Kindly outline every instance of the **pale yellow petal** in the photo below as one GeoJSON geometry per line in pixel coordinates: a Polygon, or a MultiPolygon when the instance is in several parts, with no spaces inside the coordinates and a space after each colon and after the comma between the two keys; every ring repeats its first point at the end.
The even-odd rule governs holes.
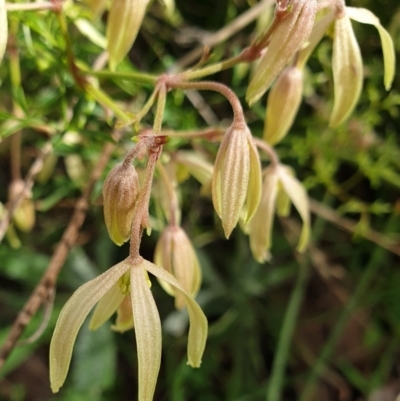
{"type": "Polygon", "coordinates": [[[0,64],[2,60],[4,55],[7,43],[8,33],[7,14],[5,0],[0,0],[0,64]]]}
{"type": "Polygon", "coordinates": [[[259,155],[251,134],[249,130],[248,135],[248,142],[250,161],[250,166],[249,179],[247,193],[246,203],[244,211],[245,211],[243,219],[244,224],[246,224],[251,220],[255,213],[260,202],[261,195],[262,181],[261,165],[259,155]]]}
{"type": "Polygon", "coordinates": [[[390,35],[386,29],[381,25],[379,19],[370,11],[364,8],[360,8],[346,7],[346,11],[349,17],[354,20],[358,22],[366,24],[370,24],[376,27],[379,33],[381,41],[384,60],[384,83],[386,90],[390,90],[395,73],[395,51],[393,41],[390,35]]]}
{"type": "Polygon", "coordinates": [[[270,255],[269,251],[271,247],[271,236],[273,225],[275,210],[276,199],[278,190],[278,178],[275,167],[270,167],[265,170],[264,174],[264,178],[262,186],[262,193],[260,202],[257,210],[254,216],[250,222],[247,230],[249,234],[250,246],[253,256],[258,262],[262,263],[269,259],[270,255]]]}
{"type": "Polygon", "coordinates": [[[301,183],[294,177],[291,174],[284,166],[280,166],[278,170],[280,182],[291,201],[296,208],[303,222],[302,228],[299,241],[296,249],[300,252],[304,252],[308,244],[310,237],[311,230],[310,229],[310,220],[309,199],[306,191],[301,183]]]}
{"type": "Polygon", "coordinates": [[[96,306],[94,312],[90,321],[89,328],[92,330],[96,330],[103,324],[115,313],[117,309],[120,305],[124,298],[124,293],[123,295],[120,289],[118,281],[100,300],[96,306]]]}
{"type": "Polygon", "coordinates": [[[334,84],[334,103],[329,123],[331,127],[336,127],[345,121],[353,111],[358,100],[361,92],[363,81],[363,70],[361,54],[349,17],[345,14],[343,17],[336,20],[333,46],[332,65],[334,84]]]}
{"type": "Polygon", "coordinates": [[[108,51],[109,52],[110,68],[115,69],[116,65],[123,59],[130,49],[137,35],[143,20],[149,0],[113,0],[111,6],[108,18],[107,27],[108,51]]]}
{"type": "Polygon", "coordinates": [[[142,268],[145,267],[142,262],[140,265],[131,268],[131,297],[138,357],[139,376],[138,385],[138,399],[141,401],[152,401],[159,371],[161,358],[161,344],[162,340],[161,333],[161,324],[160,319],[156,305],[142,268]]]}
{"type": "Polygon", "coordinates": [[[193,367],[200,367],[202,356],[204,351],[207,335],[208,327],[207,320],[203,312],[197,303],[185,292],[180,284],[173,276],[163,269],[147,261],[143,261],[142,266],[150,273],[174,286],[176,290],[181,291],[185,298],[190,320],[190,325],[188,341],[188,364],[193,367]]]}
{"type": "Polygon", "coordinates": [[[98,277],[81,286],[70,298],[61,311],[53,334],[50,346],[50,355],[49,359],[50,365],[50,380],[52,391],[57,393],[64,382],[69,368],[74,343],[79,329],[92,308],[110,289],[129,268],[129,265],[124,261],[114,266],[98,277]]]}

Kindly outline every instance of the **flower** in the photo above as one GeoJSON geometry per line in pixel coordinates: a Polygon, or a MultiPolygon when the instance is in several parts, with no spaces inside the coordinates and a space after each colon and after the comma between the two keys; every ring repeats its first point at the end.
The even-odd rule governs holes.
{"type": "Polygon", "coordinates": [[[143,20],[149,0],[112,0],[111,7],[109,13],[107,27],[107,36],[108,44],[107,48],[109,53],[110,67],[112,70],[116,67],[129,51],[137,35],[143,20]]]}
{"type": "Polygon", "coordinates": [[[310,227],[309,204],[307,194],[305,190],[299,181],[293,177],[291,170],[286,166],[278,164],[267,167],[263,173],[264,177],[260,204],[253,218],[246,228],[246,232],[250,235],[250,247],[255,259],[261,263],[270,259],[271,237],[272,228],[275,210],[276,207],[279,215],[285,216],[289,214],[290,208],[289,200],[293,203],[300,215],[303,221],[303,225],[297,249],[300,253],[304,251],[309,240],[310,232],[310,227]]]}
{"type": "MultiPolygon", "coordinates": [[[[192,244],[185,232],[179,225],[169,225],[163,232],[158,241],[155,249],[154,260],[155,264],[162,267],[174,276],[179,282],[183,288],[190,296],[195,297],[199,289],[201,282],[201,273],[200,264],[192,244]]],[[[175,297],[175,306],[179,309],[183,308],[185,304],[185,300],[181,292],[177,292],[167,283],[160,281],[161,285],[167,293],[175,297]]]]}
{"type": "Polygon", "coordinates": [[[105,221],[107,229],[111,238],[117,245],[121,245],[129,239],[135,204],[140,188],[138,175],[135,169],[131,164],[123,163],[119,163],[111,170],[106,179],[103,186],[104,212],[105,221]]]}
{"type": "Polygon", "coordinates": [[[275,15],[276,27],[272,33],[267,49],[259,64],[249,85],[247,90],[246,97],[247,102],[251,105],[257,101],[268,89],[273,81],[295,54],[307,40],[312,30],[317,10],[317,0],[301,0],[283,1],[281,0],[278,4],[275,15]]]}
{"type": "Polygon", "coordinates": [[[187,306],[190,320],[190,326],[188,340],[188,364],[194,367],[199,367],[204,349],[207,335],[207,320],[198,304],[187,294],[177,280],[165,270],[137,256],[137,259],[128,258],[114,266],[98,277],[81,286],[71,297],[61,311],[53,335],[50,346],[50,384],[53,392],[58,392],[65,380],[69,367],[74,343],[79,329],[92,308],[98,301],[101,308],[94,316],[96,320],[91,322],[92,328],[97,328],[109,317],[113,314],[122,303],[129,291],[135,329],[139,369],[139,381],[138,400],[143,401],[152,401],[161,360],[161,324],[158,312],[146,278],[147,271],[174,287],[174,291],[181,292],[187,306]]]}
{"type": "Polygon", "coordinates": [[[350,19],[363,23],[374,25],[378,30],[381,40],[384,59],[384,80],[385,88],[389,90],[393,81],[395,69],[395,54],[393,42],[389,34],[381,25],[378,18],[368,10],[361,8],[345,7],[342,13],[336,17],[332,59],[334,83],[334,92],[335,96],[333,108],[330,119],[330,126],[335,127],[344,122],[352,113],[360,95],[363,83],[363,70],[361,53],[351,24],[350,19]]]}
{"type": "Polygon", "coordinates": [[[259,202],[261,194],[261,170],[259,156],[250,131],[246,125],[238,125],[233,124],[227,131],[224,136],[217,154],[213,172],[212,183],[212,197],[214,208],[221,219],[226,238],[228,238],[236,225],[243,211],[243,219],[245,224],[251,219],[255,212],[259,202]]]}

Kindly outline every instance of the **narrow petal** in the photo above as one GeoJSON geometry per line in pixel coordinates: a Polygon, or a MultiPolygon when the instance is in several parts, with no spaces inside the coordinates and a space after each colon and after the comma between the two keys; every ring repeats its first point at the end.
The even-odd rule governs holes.
{"type": "Polygon", "coordinates": [[[132,307],[132,303],[130,295],[126,295],[118,308],[117,313],[117,318],[115,324],[111,326],[111,329],[118,332],[123,333],[126,331],[134,328],[134,323],[132,307]]]}
{"type": "Polygon", "coordinates": [[[334,104],[329,123],[331,127],[335,127],[344,122],[353,111],[361,92],[363,80],[363,70],[361,54],[349,17],[346,15],[336,20],[333,47],[332,64],[334,83],[334,104]]]}
{"type": "Polygon", "coordinates": [[[0,64],[2,60],[4,55],[7,43],[8,34],[7,15],[5,0],[0,0],[0,64]]]}
{"type": "Polygon", "coordinates": [[[112,1],[107,24],[107,31],[108,47],[110,62],[110,68],[115,69],[116,65],[123,59],[130,49],[137,35],[143,20],[149,0],[115,0],[112,1]]]}
{"type": "Polygon", "coordinates": [[[115,284],[122,275],[129,269],[129,265],[124,261],[114,266],[98,277],[81,286],[70,298],[61,311],[54,331],[50,346],[50,380],[52,391],[57,392],[64,382],[69,368],[74,343],[79,329],[92,308],[115,284]]]}
{"type": "Polygon", "coordinates": [[[161,324],[160,319],[156,305],[142,268],[145,267],[142,262],[140,265],[131,268],[131,296],[138,356],[139,376],[139,390],[138,399],[141,401],[152,401],[159,371],[161,358],[161,324]]]}
{"type": "Polygon", "coordinates": [[[207,337],[208,326],[206,317],[197,303],[185,292],[180,284],[173,276],[163,269],[147,261],[143,261],[142,267],[146,269],[146,270],[160,279],[167,282],[183,294],[185,298],[190,320],[190,326],[188,340],[188,364],[193,367],[199,367],[201,363],[201,359],[203,354],[207,337]]]}
{"type": "Polygon", "coordinates": [[[280,166],[278,172],[280,181],[285,191],[296,208],[303,222],[302,230],[297,248],[298,252],[304,252],[304,251],[308,244],[310,236],[310,220],[309,201],[308,196],[306,191],[300,182],[294,177],[291,174],[286,167],[280,166]]]}
{"type": "Polygon", "coordinates": [[[250,169],[248,186],[245,210],[244,220],[244,224],[250,221],[254,215],[259,205],[261,196],[262,180],[261,165],[260,161],[259,154],[253,140],[251,133],[249,132],[248,138],[248,142],[250,161],[250,169]]]}
{"type": "Polygon", "coordinates": [[[253,256],[258,262],[262,263],[269,259],[270,256],[269,251],[271,247],[271,235],[274,218],[277,193],[278,191],[278,177],[276,172],[276,168],[267,168],[264,174],[264,178],[262,188],[262,193],[260,203],[256,212],[248,227],[248,231],[250,238],[250,246],[253,256]]]}
{"type": "Polygon", "coordinates": [[[122,302],[124,298],[124,294],[123,294],[120,289],[118,281],[100,300],[97,305],[90,321],[89,328],[92,330],[96,330],[103,324],[115,313],[122,302]]]}
{"type": "Polygon", "coordinates": [[[384,83],[386,90],[389,90],[391,87],[395,72],[395,53],[393,41],[390,35],[386,29],[381,25],[379,19],[370,11],[364,8],[360,8],[346,7],[346,11],[349,17],[354,20],[358,22],[366,24],[370,24],[376,27],[379,33],[381,41],[383,53],[384,61],[384,83]]]}

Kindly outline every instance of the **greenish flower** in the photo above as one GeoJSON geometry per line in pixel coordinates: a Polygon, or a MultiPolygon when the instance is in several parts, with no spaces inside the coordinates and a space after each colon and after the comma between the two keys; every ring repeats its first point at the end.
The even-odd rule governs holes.
{"type": "Polygon", "coordinates": [[[188,364],[193,367],[199,367],[204,349],[207,335],[207,320],[198,304],[186,292],[175,278],[165,270],[139,257],[135,259],[128,258],[114,266],[98,277],[81,286],[71,297],[61,311],[53,335],[50,346],[50,384],[53,392],[58,392],[65,380],[69,368],[74,344],[79,330],[92,308],[99,302],[99,306],[96,310],[91,323],[91,328],[95,329],[105,322],[122,305],[127,311],[126,305],[122,304],[129,293],[131,303],[136,339],[139,370],[139,381],[138,400],[143,401],[152,401],[160,366],[161,354],[161,324],[159,314],[148,283],[147,272],[168,283],[176,292],[180,292],[187,306],[190,320],[190,326],[188,340],[188,364]]]}
{"type": "Polygon", "coordinates": [[[270,259],[271,237],[275,211],[276,210],[280,216],[286,216],[290,211],[290,200],[294,205],[303,221],[303,225],[297,249],[300,253],[304,251],[308,243],[310,235],[310,222],[309,203],[307,194],[304,188],[298,180],[293,176],[292,172],[287,166],[281,165],[267,167],[263,173],[264,178],[263,181],[261,201],[255,215],[246,228],[250,238],[250,247],[255,259],[261,263],[270,259]]]}

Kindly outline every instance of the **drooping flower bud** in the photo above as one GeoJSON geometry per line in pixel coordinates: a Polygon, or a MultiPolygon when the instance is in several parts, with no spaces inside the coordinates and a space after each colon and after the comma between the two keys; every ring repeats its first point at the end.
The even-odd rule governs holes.
{"type": "Polygon", "coordinates": [[[247,90],[246,99],[250,105],[257,101],[268,89],[273,81],[295,54],[307,40],[312,30],[317,9],[317,0],[293,0],[288,3],[286,10],[279,9],[279,4],[276,12],[285,13],[285,17],[280,19],[276,28],[272,33],[268,47],[257,68],[247,90]]]}
{"type": "Polygon", "coordinates": [[[355,37],[348,14],[345,14],[336,19],[334,35],[332,61],[332,65],[334,84],[334,103],[329,124],[331,127],[335,127],[344,122],[353,111],[361,92],[363,81],[363,71],[362,60],[359,46],[355,37]]]}
{"type": "Polygon", "coordinates": [[[31,231],[34,226],[36,218],[35,213],[35,208],[34,204],[32,200],[32,194],[30,190],[24,190],[25,182],[21,179],[12,181],[9,187],[9,201],[12,202],[18,197],[22,194],[22,200],[17,208],[14,213],[13,220],[16,226],[22,231],[27,232],[31,231]]]}
{"type": "Polygon", "coordinates": [[[107,25],[107,34],[110,69],[115,69],[116,65],[123,59],[130,49],[137,35],[143,20],[149,0],[113,0],[110,9],[107,25]]]}
{"type": "Polygon", "coordinates": [[[239,217],[243,217],[244,225],[251,219],[255,212],[259,203],[261,194],[261,170],[259,156],[250,131],[246,125],[238,128],[233,125],[226,131],[218,151],[214,167],[212,183],[212,198],[215,211],[220,216],[226,237],[229,238],[232,231],[237,224],[239,217]]]}
{"type": "MultiPolygon", "coordinates": [[[[195,297],[199,289],[201,282],[201,273],[200,264],[192,244],[185,232],[180,226],[174,225],[169,225],[163,232],[157,243],[154,256],[154,263],[159,266],[164,268],[176,278],[183,288],[190,296],[195,297]]],[[[175,305],[179,310],[185,306],[185,300],[181,293],[174,290],[173,287],[164,281],[159,281],[161,285],[167,293],[175,297],[175,305]]]]}
{"type": "Polygon", "coordinates": [[[0,0],[0,64],[2,60],[4,55],[7,43],[8,34],[7,13],[6,7],[5,0],[0,0]]]}
{"type": "Polygon", "coordinates": [[[135,169],[131,164],[127,165],[120,163],[113,168],[108,175],[103,185],[104,211],[105,222],[111,239],[118,245],[121,245],[129,239],[135,204],[140,188],[138,175],[135,169]]]}
{"type": "Polygon", "coordinates": [[[291,127],[300,105],[302,97],[303,77],[303,71],[294,65],[286,68],[280,75],[269,94],[267,102],[266,116],[263,139],[272,146],[282,140],[286,135],[291,127]]]}
{"type": "Polygon", "coordinates": [[[299,181],[293,176],[291,170],[286,166],[278,165],[265,168],[263,175],[264,175],[261,200],[258,208],[253,218],[248,225],[246,230],[250,237],[250,248],[255,259],[261,263],[270,259],[271,237],[275,212],[275,209],[281,215],[287,215],[289,211],[288,199],[294,204],[303,221],[303,225],[297,249],[299,252],[303,252],[308,244],[310,233],[310,226],[309,205],[307,193],[299,181]],[[279,206],[278,202],[283,202],[279,206]]]}

